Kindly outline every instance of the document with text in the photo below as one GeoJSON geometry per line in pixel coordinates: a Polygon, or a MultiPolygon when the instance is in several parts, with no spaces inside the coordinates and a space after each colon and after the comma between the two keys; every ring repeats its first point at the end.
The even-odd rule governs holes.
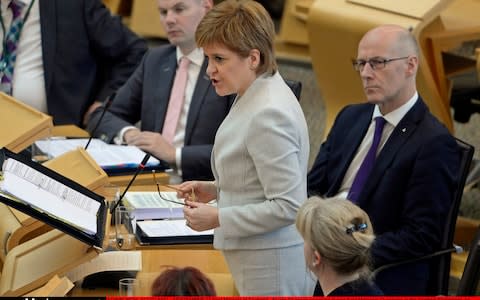
{"type": "Polygon", "coordinates": [[[2,169],[2,179],[0,182],[0,188],[2,195],[23,203],[34,208],[38,211],[69,224],[89,234],[93,235],[97,233],[97,216],[101,203],[54,179],[19,161],[12,159],[6,159],[3,164],[2,169]]]}
{"type": "Polygon", "coordinates": [[[213,235],[213,230],[200,231],[196,231],[187,226],[186,227],[186,222],[183,218],[178,220],[156,220],[138,221],[137,224],[148,237],[171,237],[190,236],[209,235],[213,235]]]}
{"type": "MultiPolygon", "coordinates": [[[[108,144],[99,139],[92,139],[87,151],[101,168],[121,168],[130,167],[130,168],[138,166],[146,154],[146,153],[137,147],[132,146],[108,144]]],[[[74,150],[79,147],[83,148],[87,143],[88,139],[52,139],[48,140],[42,140],[35,142],[36,145],[42,152],[47,154],[52,157],[57,157],[69,151],[74,150]]],[[[160,164],[159,160],[151,156],[146,165],[147,167],[156,166],[160,164]]]]}

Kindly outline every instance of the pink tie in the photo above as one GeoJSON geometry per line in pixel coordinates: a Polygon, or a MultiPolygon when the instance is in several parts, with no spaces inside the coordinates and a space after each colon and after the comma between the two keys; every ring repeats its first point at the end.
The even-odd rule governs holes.
{"type": "Polygon", "coordinates": [[[183,106],[185,94],[185,90],[187,81],[188,67],[191,61],[186,57],[182,57],[178,68],[176,72],[175,78],[172,89],[162,132],[163,137],[172,145],[179,119],[183,106]]]}

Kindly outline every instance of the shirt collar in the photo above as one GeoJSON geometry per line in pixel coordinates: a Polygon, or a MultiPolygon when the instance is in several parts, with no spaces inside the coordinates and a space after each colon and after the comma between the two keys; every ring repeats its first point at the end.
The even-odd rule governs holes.
{"type": "Polygon", "coordinates": [[[377,117],[381,117],[385,118],[386,121],[396,127],[401,120],[414,105],[416,102],[418,98],[418,92],[415,92],[415,93],[412,98],[411,98],[404,104],[398,108],[389,113],[385,115],[382,115],[378,106],[379,105],[375,105],[374,111],[372,116],[372,120],[376,118],[377,117]]]}
{"type": "Polygon", "coordinates": [[[190,61],[196,65],[201,66],[203,63],[204,57],[205,57],[202,49],[200,48],[196,48],[191,52],[187,55],[184,55],[181,51],[179,47],[177,47],[176,50],[176,55],[177,63],[179,63],[179,60],[183,57],[185,56],[189,58],[190,61]]]}

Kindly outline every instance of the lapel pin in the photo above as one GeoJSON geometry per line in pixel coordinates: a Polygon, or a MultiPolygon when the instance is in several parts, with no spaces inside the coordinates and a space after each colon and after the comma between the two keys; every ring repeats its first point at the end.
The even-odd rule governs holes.
{"type": "Polygon", "coordinates": [[[403,128],[402,131],[404,134],[406,132],[406,128],[403,128]]]}

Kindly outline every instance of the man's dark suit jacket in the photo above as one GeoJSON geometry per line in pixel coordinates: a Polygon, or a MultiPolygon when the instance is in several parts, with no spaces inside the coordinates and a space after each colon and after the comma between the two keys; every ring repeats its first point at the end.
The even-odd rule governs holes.
{"type": "MultiPolygon", "coordinates": [[[[453,194],[459,171],[459,150],[454,139],[447,130],[429,111],[420,97],[415,104],[396,127],[378,156],[373,170],[358,199],[359,206],[366,211],[370,218],[377,237],[372,249],[374,267],[423,255],[438,249],[447,214],[453,199],[453,194]]],[[[336,195],[346,172],[366,132],[371,121],[374,105],[369,104],[349,105],[339,113],[327,139],[323,144],[308,177],[309,194],[317,194],[329,197],[336,195]]],[[[429,262],[421,262],[391,269],[379,273],[376,282],[386,295],[404,294],[421,295],[426,294],[426,285],[429,274],[429,262]]]]}
{"type": "MultiPolygon", "coordinates": [[[[176,49],[173,45],[157,47],[147,52],[138,68],[124,86],[120,88],[112,104],[94,135],[110,143],[123,127],[130,126],[141,120],[141,130],[161,132],[166,114],[171,90],[177,66],[176,49]]],[[[220,124],[228,113],[234,97],[221,97],[216,94],[215,90],[206,74],[207,61],[205,60],[198,77],[187,118],[184,146],[182,150],[182,175],[184,180],[208,180],[213,179],[210,162],[211,152],[216,132],[220,124]]],[[[92,130],[103,110],[100,108],[95,111],[87,129],[92,130]]]]}
{"type": "Polygon", "coordinates": [[[102,101],[120,87],[131,75],[140,61],[147,48],[146,42],[138,37],[122,24],[120,18],[111,16],[109,11],[100,0],[39,0],[44,72],[48,112],[53,118],[55,124],[75,124],[81,126],[84,114],[88,108],[95,100],[102,101]]]}

